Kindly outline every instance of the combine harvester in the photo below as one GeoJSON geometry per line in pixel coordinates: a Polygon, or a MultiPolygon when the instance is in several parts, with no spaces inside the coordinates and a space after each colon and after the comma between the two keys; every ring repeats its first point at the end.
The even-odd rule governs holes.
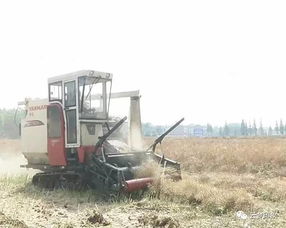
{"type": "Polygon", "coordinates": [[[22,151],[29,164],[21,167],[37,169],[42,171],[33,176],[32,182],[36,185],[47,188],[69,188],[76,189],[86,185],[106,191],[125,192],[131,192],[143,189],[153,182],[153,177],[136,178],[135,174],[138,169],[142,168],[142,164],[150,158],[165,167],[169,167],[175,171],[173,177],[175,179],[181,179],[180,164],[155,152],[156,145],[161,142],[165,136],[183,121],[183,118],[162,135],[146,150],[142,149],[142,138],[140,106],[140,96],[138,91],[111,93],[112,74],[88,70],[48,78],[48,99],[38,100],[27,99],[19,104],[25,106],[26,115],[21,121],[21,131],[22,151]],[[130,98],[130,114],[128,123],[126,117],[117,122],[109,116],[109,108],[110,100],[123,97],[130,98]],[[122,149],[124,144],[117,142],[123,138],[128,143],[130,150],[122,149]]]}

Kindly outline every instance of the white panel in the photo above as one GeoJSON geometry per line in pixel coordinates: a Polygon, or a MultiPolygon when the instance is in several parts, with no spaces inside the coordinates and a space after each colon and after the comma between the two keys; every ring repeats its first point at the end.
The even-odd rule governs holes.
{"type": "MultiPolygon", "coordinates": [[[[29,101],[26,107],[27,109],[27,114],[26,118],[21,121],[21,137],[22,151],[29,159],[29,163],[35,163],[36,160],[39,160],[36,155],[39,154],[40,159],[47,158],[47,110],[48,100],[36,100],[34,101],[29,101]],[[33,154],[33,156],[29,156],[29,154],[33,154]]],[[[42,163],[46,163],[43,160],[42,163]]],[[[48,160],[45,161],[48,163],[48,160]]]]}

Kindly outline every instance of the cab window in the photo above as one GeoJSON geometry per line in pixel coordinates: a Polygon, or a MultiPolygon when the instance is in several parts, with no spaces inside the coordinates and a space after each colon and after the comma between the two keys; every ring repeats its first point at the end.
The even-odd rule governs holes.
{"type": "Polygon", "coordinates": [[[65,83],[65,89],[64,87],[65,97],[65,106],[68,107],[72,106],[76,106],[76,90],[75,81],[73,81],[65,83]]]}
{"type": "Polygon", "coordinates": [[[62,82],[57,82],[49,84],[49,100],[52,101],[60,101],[61,103],[62,99],[62,82]]]}
{"type": "Polygon", "coordinates": [[[79,93],[79,108],[80,118],[86,118],[103,119],[107,117],[107,106],[106,81],[96,77],[80,77],[78,81],[79,89],[78,87],[79,93]]]}

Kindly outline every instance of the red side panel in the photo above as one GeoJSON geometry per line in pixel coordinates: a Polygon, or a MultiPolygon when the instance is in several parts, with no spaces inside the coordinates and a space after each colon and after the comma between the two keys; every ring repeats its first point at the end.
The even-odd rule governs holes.
{"type": "Polygon", "coordinates": [[[78,149],[77,147],[78,158],[80,163],[84,163],[85,157],[85,151],[83,147],[79,147],[78,149]]]}
{"type": "MultiPolygon", "coordinates": [[[[48,132],[48,156],[50,165],[55,166],[66,166],[67,164],[65,149],[65,129],[63,112],[62,108],[60,104],[50,104],[47,109],[49,113],[49,108],[52,107],[54,112],[59,115],[59,119],[56,120],[60,123],[58,123],[60,126],[60,135],[57,135],[57,137],[51,136],[50,137],[48,132]]],[[[54,121],[48,116],[48,125],[50,121],[54,121]]],[[[47,128],[52,127],[52,124],[47,126],[49,127],[47,128]]]]}
{"type": "Polygon", "coordinates": [[[88,153],[93,153],[95,150],[95,146],[82,146],[78,148],[77,149],[79,161],[80,163],[84,163],[85,161],[85,159],[88,153]]]}

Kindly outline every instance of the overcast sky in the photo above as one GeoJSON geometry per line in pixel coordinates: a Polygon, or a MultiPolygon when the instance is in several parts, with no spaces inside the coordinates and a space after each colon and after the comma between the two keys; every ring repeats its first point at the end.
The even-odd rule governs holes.
{"type": "Polygon", "coordinates": [[[141,104],[143,121],[164,124],[173,122],[184,116],[186,119],[185,123],[205,123],[220,124],[238,121],[242,119],[262,121],[266,124],[273,124],[277,119],[283,118],[286,122],[286,5],[285,1],[169,1],[164,0],[160,1],[93,1],[24,1],[0,1],[0,75],[1,79],[0,90],[0,107],[16,107],[17,101],[22,100],[26,97],[47,97],[47,78],[53,76],[84,69],[90,69],[113,73],[113,91],[140,89],[142,95],[141,104]]]}

